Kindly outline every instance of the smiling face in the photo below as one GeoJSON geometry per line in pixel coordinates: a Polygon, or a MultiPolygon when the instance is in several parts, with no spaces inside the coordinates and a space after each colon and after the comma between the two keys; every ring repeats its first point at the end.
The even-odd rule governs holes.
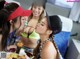
{"type": "Polygon", "coordinates": [[[33,5],[32,8],[32,10],[33,16],[38,17],[41,15],[44,9],[42,6],[37,6],[33,5]]]}

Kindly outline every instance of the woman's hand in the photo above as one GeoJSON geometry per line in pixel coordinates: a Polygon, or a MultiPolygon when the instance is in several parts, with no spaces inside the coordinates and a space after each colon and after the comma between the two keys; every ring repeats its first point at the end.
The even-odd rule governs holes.
{"type": "Polygon", "coordinates": [[[30,33],[34,31],[34,28],[30,26],[28,26],[24,28],[24,32],[26,33],[30,33]]]}

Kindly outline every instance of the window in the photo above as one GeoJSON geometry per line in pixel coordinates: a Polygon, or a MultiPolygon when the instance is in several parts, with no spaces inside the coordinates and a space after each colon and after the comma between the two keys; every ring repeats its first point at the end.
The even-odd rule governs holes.
{"type": "Polygon", "coordinates": [[[74,3],[75,2],[70,2],[67,0],[56,0],[55,3],[55,5],[57,5],[68,8],[72,8],[74,3]]]}
{"type": "Polygon", "coordinates": [[[47,0],[49,3],[57,5],[62,7],[71,8],[73,7],[74,2],[69,2],[69,0],[47,0]]]}

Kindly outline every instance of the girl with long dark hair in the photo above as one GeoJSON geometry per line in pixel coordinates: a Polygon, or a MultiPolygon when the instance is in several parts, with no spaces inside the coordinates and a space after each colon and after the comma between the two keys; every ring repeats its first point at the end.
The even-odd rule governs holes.
{"type": "Polygon", "coordinates": [[[62,28],[62,23],[60,19],[57,15],[52,15],[54,16],[48,16],[50,17],[47,16],[42,18],[42,21],[41,19],[40,24],[39,22],[36,28],[36,32],[39,33],[40,37],[40,41],[37,47],[35,48],[34,53],[34,58],[32,59],[62,59],[62,58],[56,45],[54,41],[54,35],[60,32],[62,28]]]}
{"type": "MultiPolygon", "coordinates": [[[[31,10],[24,10],[22,7],[15,3],[9,3],[7,4],[6,4],[2,10],[2,11],[7,13],[8,16],[7,17],[3,22],[2,29],[2,39],[1,40],[2,50],[6,50],[12,47],[16,48],[17,47],[13,44],[15,43],[17,38],[15,34],[16,34],[16,31],[21,27],[25,25],[22,25],[21,18],[23,16],[30,16],[31,12],[31,10]]],[[[4,16],[5,16],[5,15],[4,14],[4,16]]]]}

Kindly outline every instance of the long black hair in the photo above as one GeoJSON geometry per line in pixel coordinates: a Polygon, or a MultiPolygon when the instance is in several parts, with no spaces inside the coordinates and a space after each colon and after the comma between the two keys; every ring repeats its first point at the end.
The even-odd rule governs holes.
{"type": "Polygon", "coordinates": [[[2,28],[3,20],[7,18],[8,15],[6,14],[8,13],[2,10],[0,10],[0,30],[2,28]],[[5,15],[5,16],[4,17],[4,15],[5,15]]]}
{"type": "Polygon", "coordinates": [[[4,8],[5,0],[1,0],[3,1],[0,1],[0,10],[4,8]]]}
{"type": "MultiPolygon", "coordinates": [[[[11,25],[9,21],[7,20],[10,14],[14,12],[19,6],[18,4],[14,3],[10,3],[6,4],[6,6],[0,11],[4,12],[2,14],[4,13],[4,15],[2,15],[6,18],[3,20],[2,31],[2,38],[1,42],[2,50],[4,50],[7,44],[7,37],[9,36],[10,28],[11,25]],[[5,16],[6,16],[7,17],[5,17],[5,16]]],[[[16,18],[12,21],[15,22],[17,21],[17,18],[16,18]]]]}

